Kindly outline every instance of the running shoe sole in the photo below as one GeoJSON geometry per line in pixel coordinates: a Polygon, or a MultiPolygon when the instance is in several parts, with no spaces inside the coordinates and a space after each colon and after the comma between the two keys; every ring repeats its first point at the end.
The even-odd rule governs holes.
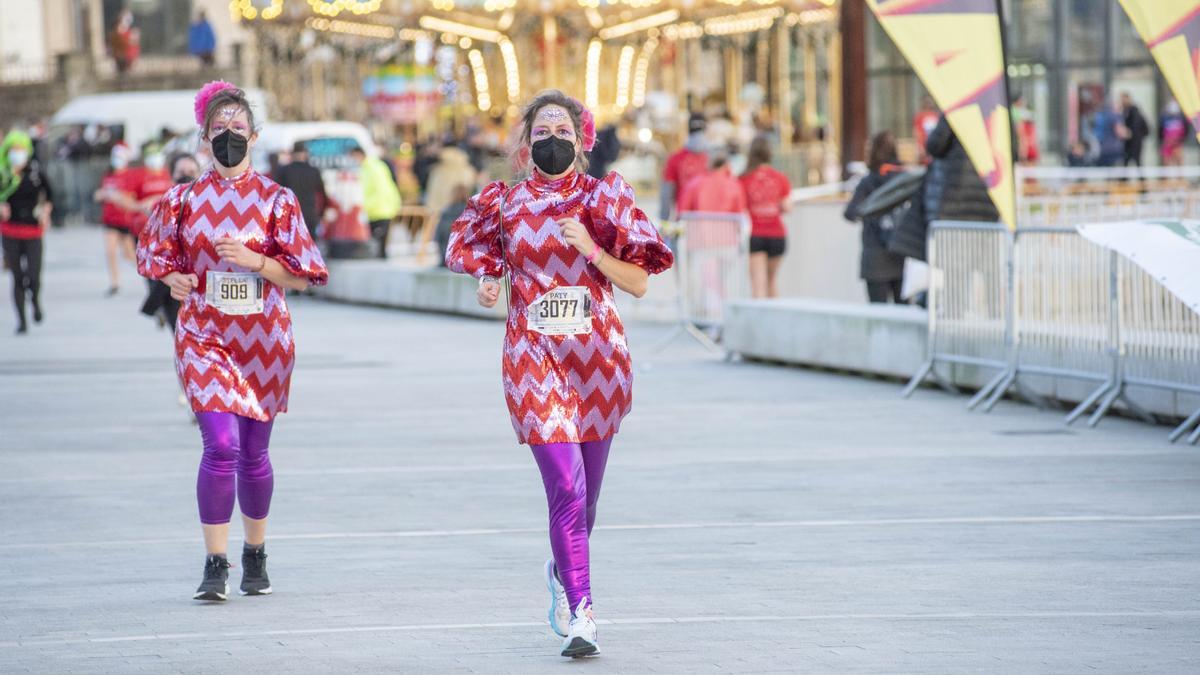
{"type": "Polygon", "coordinates": [[[240,595],[246,596],[267,595],[271,595],[273,590],[269,585],[266,589],[257,590],[253,589],[248,591],[243,589],[239,590],[240,595]]]}
{"type": "Polygon", "coordinates": [[[581,658],[591,656],[598,655],[600,651],[598,646],[580,637],[576,637],[564,648],[561,654],[563,657],[576,658],[581,658]]]}
{"type": "Polygon", "coordinates": [[[195,600],[219,602],[223,602],[228,599],[229,589],[228,583],[226,584],[224,594],[213,591],[200,591],[193,595],[193,599],[195,600]]]}

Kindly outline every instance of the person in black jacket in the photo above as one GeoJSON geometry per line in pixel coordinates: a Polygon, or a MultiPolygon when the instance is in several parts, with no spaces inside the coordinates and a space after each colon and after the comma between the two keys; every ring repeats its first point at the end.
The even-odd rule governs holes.
{"type": "Polygon", "coordinates": [[[1150,128],[1147,120],[1128,93],[1122,93],[1120,99],[1126,133],[1124,141],[1124,166],[1135,165],[1142,167],[1142,150],[1145,138],[1150,135],[1150,128]]]}
{"type": "Polygon", "coordinates": [[[860,277],[866,281],[869,301],[873,303],[902,302],[901,291],[903,281],[904,257],[888,250],[888,242],[895,225],[892,213],[863,218],[859,214],[859,209],[867,198],[875,191],[903,172],[897,158],[895,139],[891,132],[886,131],[876,134],[872,139],[868,164],[870,173],[860,181],[844,213],[844,219],[851,221],[862,220],[862,251],[860,263],[860,277]]]}
{"type": "Polygon", "coordinates": [[[983,182],[962,145],[957,139],[944,114],[926,142],[926,151],[933,159],[925,182],[924,203],[927,220],[950,220],[995,222],[1000,218],[983,182]]]}
{"type": "Polygon", "coordinates": [[[279,168],[276,180],[279,184],[292,190],[298,201],[304,221],[312,239],[317,242],[322,209],[326,201],[326,194],[321,171],[310,163],[307,145],[303,142],[295,142],[291,155],[291,162],[279,168]]]}
{"type": "Polygon", "coordinates": [[[588,174],[594,177],[602,179],[607,176],[611,164],[617,160],[621,150],[621,146],[616,126],[610,123],[599,129],[593,149],[588,155],[589,163],[588,174]]]}

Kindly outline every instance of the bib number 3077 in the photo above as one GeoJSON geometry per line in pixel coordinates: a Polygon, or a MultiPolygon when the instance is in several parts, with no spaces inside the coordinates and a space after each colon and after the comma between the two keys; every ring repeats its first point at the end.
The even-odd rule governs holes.
{"type": "Polygon", "coordinates": [[[217,309],[223,313],[231,315],[240,315],[261,314],[264,310],[262,277],[256,273],[220,272],[208,271],[206,278],[206,301],[208,305],[217,309]]]}
{"type": "Polygon", "coordinates": [[[587,288],[579,286],[557,288],[546,293],[534,300],[527,308],[527,325],[530,330],[546,335],[571,335],[590,334],[592,330],[591,296],[587,288]]]}

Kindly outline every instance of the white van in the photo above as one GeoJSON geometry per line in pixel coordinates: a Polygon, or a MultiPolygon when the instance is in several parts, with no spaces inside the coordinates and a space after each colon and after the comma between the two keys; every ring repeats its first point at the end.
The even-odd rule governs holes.
{"type": "Polygon", "coordinates": [[[320,121],[316,122],[281,122],[263,126],[252,153],[252,163],[258,171],[265,173],[270,169],[268,157],[273,153],[290,153],[295,143],[303,141],[309,154],[309,162],[321,170],[328,200],[321,229],[321,236],[330,242],[332,257],[356,257],[369,255],[370,232],[363,204],[363,193],[358,169],[350,165],[350,149],[360,147],[370,156],[378,156],[378,149],[367,129],[361,124],[345,121],[320,121]]]}
{"type": "MultiPolygon", "coordinates": [[[[157,139],[164,127],[194,139],[196,135],[194,104],[195,90],[171,90],[167,91],[122,92],[78,96],[57,111],[50,121],[49,135],[52,141],[64,135],[69,127],[97,125],[121,130],[125,143],[136,150],[146,141],[157,139]]],[[[255,114],[255,121],[260,125],[268,123],[270,118],[270,101],[266,93],[258,89],[247,89],[246,93],[255,114]]],[[[195,140],[189,149],[194,150],[195,140]]]]}

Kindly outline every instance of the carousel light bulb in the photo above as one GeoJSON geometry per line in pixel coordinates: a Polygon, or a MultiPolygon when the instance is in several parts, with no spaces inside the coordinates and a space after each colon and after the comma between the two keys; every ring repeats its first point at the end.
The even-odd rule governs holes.
{"type": "Polygon", "coordinates": [[[585,81],[585,104],[592,109],[599,108],[599,71],[602,42],[598,39],[593,39],[590,43],[587,51],[585,81]]]}

